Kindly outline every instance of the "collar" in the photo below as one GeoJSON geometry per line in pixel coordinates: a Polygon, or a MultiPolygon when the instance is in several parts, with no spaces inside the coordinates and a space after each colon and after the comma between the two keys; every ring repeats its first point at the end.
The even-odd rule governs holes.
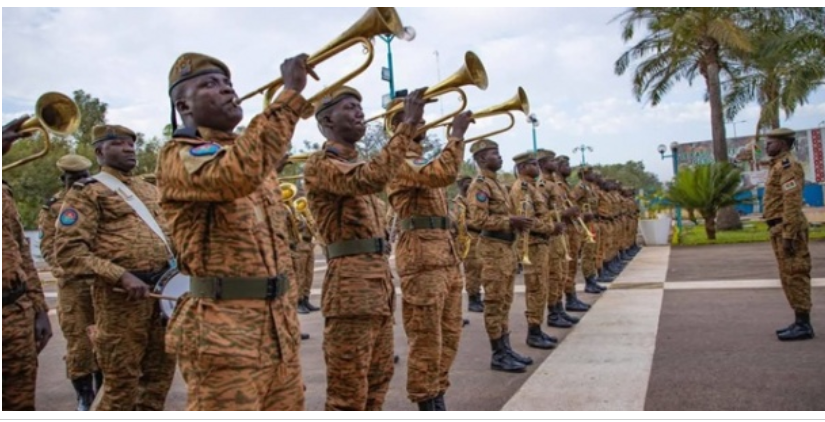
{"type": "Polygon", "coordinates": [[[497,173],[489,170],[487,169],[482,169],[484,168],[480,169],[480,174],[484,176],[485,177],[497,180],[497,173]]]}
{"type": "Polygon", "coordinates": [[[771,164],[775,164],[783,160],[791,158],[792,155],[789,150],[781,153],[775,157],[771,158],[771,164]]]}
{"type": "Polygon", "coordinates": [[[114,176],[124,183],[128,183],[131,179],[130,172],[125,173],[111,167],[107,166],[102,166],[100,170],[114,176]]]}
{"type": "Polygon", "coordinates": [[[197,139],[202,139],[211,142],[222,144],[229,144],[233,143],[237,136],[237,134],[233,132],[226,132],[201,126],[197,127],[198,128],[185,127],[177,129],[173,134],[173,137],[177,137],[197,139]]]}
{"type": "Polygon", "coordinates": [[[528,176],[525,176],[519,175],[518,179],[519,181],[528,183],[530,185],[534,185],[536,181],[536,180],[528,176]]]}
{"type": "Polygon", "coordinates": [[[351,162],[355,162],[358,158],[358,153],[357,149],[353,145],[343,142],[331,140],[327,140],[322,147],[324,151],[330,153],[347,161],[351,162]]]}

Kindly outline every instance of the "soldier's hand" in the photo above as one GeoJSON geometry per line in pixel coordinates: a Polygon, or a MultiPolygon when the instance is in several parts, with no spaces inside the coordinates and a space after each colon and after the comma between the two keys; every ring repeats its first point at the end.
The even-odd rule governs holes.
{"type": "Polygon", "coordinates": [[[35,316],[35,339],[38,354],[44,349],[53,335],[50,321],[48,316],[48,312],[43,311],[37,313],[35,316]]]}
{"type": "Polygon", "coordinates": [[[554,223],[553,228],[551,235],[553,235],[557,236],[563,234],[565,230],[565,224],[563,223],[554,223]]]}
{"type": "Polygon", "coordinates": [[[577,206],[573,206],[573,207],[568,208],[563,212],[563,216],[570,219],[577,218],[580,214],[580,210],[577,206]]]}
{"type": "Polygon", "coordinates": [[[793,239],[784,239],[783,244],[783,248],[785,256],[793,256],[796,254],[796,250],[795,243],[793,239]]]}
{"type": "Polygon", "coordinates": [[[300,92],[306,87],[307,81],[307,75],[310,74],[314,79],[318,79],[314,72],[307,64],[308,54],[300,54],[300,55],[287,59],[282,63],[280,68],[282,77],[284,81],[284,88],[300,92]]]}
{"type": "Polygon", "coordinates": [[[465,111],[456,116],[453,120],[451,130],[450,137],[463,139],[467,129],[471,123],[476,123],[472,115],[472,111],[465,111]]]}
{"type": "Polygon", "coordinates": [[[422,121],[423,117],[424,108],[428,101],[423,98],[423,95],[427,88],[426,86],[412,91],[404,100],[404,123],[413,126],[417,126],[422,121]]]}
{"type": "Polygon", "coordinates": [[[510,216],[510,225],[513,230],[521,231],[528,230],[533,227],[534,223],[533,219],[529,217],[515,216],[510,216]]]}
{"type": "Polygon", "coordinates": [[[127,272],[121,277],[120,282],[122,287],[126,292],[128,300],[135,300],[147,298],[149,293],[149,286],[132,274],[127,272]]]}
{"type": "Polygon", "coordinates": [[[593,221],[595,217],[593,213],[584,213],[583,216],[583,220],[585,223],[589,223],[593,221]]]}
{"type": "Polygon", "coordinates": [[[21,126],[29,117],[27,114],[11,121],[3,126],[3,154],[7,153],[15,141],[29,135],[20,132],[21,126]]]}

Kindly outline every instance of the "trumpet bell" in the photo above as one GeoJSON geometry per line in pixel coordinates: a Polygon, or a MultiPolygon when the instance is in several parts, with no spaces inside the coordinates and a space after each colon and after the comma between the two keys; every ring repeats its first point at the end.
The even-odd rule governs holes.
{"type": "Polygon", "coordinates": [[[308,209],[308,202],[306,198],[304,197],[298,197],[300,198],[296,198],[293,202],[293,207],[298,211],[303,213],[304,212],[308,209]]]}
{"type": "Polygon", "coordinates": [[[297,188],[294,184],[290,183],[281,183],[280,185],[282,200],[285,201],[290,201],[297,193],[297,188]]]}
{"type": "Polygon", "coordinates": [[[79,108],[71,98],[59,92],[47,92],[39,97],[36,102],[34,116],[26,120],[21,126],[20,132],[34,132],[39,131],[43,133],[44,147],[41,151],[10,164],[3,166],[4,171],[17,167],[44,156],[49,152],[51,145],[49,133],[65,136],[75,132],[79,127],[81,116],[79,108]]]}
{"type": "MultiPolygon", "coordinates": [[[[478,111],[473,113],[473,119],[478,120],[484,118],[494,117],[500,115],[507,115],[511,122],[503,128],[482,134],[465,140],[465,144],[473,142],[506,132],[513,128],[515,124],[515,119],[512,112],[521,112],[528,116],[530,109],[529,100],[525,91],[522,87],[518,87],[516,94],[509,99],[501,103],[478,111]]],[[[447,129],[449,131],[449,123],[447,129]]]]}

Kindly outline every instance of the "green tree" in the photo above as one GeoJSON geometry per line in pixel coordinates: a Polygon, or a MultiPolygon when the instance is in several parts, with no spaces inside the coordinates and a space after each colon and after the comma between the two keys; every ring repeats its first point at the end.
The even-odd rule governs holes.
{"type": "Polygon", "coordinates": [[[625,163],[621,163],[602,165],[594,165],[593,167],[602,173],[602,175],[608,178],[618,180],[623,186],[636,188],[636,190],[641,189],[647,192],[654,192],[662,188],[662,184],[657,175],[651,172],[646,171],[643,161],[629,161],[625,163]]]}
{"type": "Polygon", "coordinates": [[[729,163],[709,163],[681,169],[676,178],[667,190],[667,199],[673,203],[698,212],[704,218],[706,235],[709,240],[715,240],[717,230],[716,219],[720,210],[727,207],[731,207],[737,203],[735,197],[741,190],[741,170],[729,163]]]}

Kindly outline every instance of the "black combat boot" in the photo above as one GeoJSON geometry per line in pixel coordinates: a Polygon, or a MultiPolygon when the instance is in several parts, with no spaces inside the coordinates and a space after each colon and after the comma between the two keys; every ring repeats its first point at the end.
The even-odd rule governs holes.
{"type": "Polygon", "coordinates": [[[470,324],[470,323],[469,319],[465,318],[463,318],[462,321],[462,328],[470,324]]]}
{"type": "Polygon", "coordinates": [[[484,304],[479,293],[476,295],[470,295],[468,302],[468,312],[484,313],[484,304]]]}
{"type": "Polygon", "coordinates": [[[305,296],[304,299],[304,304],[305,308],[309,310],[311,312],[315,312],[320,310],[320,308],[312,304],[309,300],[309,296],[305,296]]]}
{"type": "Polygon", "coordinates": [[[506,349],[508,354],[516,361],[524,365],[528,366],[533,364],[533,359],[527,356],[521,355],[514,351],[510,343],[510,332],[502,335],[502,340],[506,349]]]}
{"type": "Polygon", "coordinates": [[[309,314],[310,310],[307,308],[305,299],[306,298],[303,297],[299,298],[296,310],[298,314],[309,314]]]}
{"type": "Polygon", "coordinates": [[[546,338],[544,334],[541,330],[540,325],[537,324],[535,325],[532,324],[528,326],[528,335],[526,339],[526,344],[531,347],[541,349],[552,349],[556,347],[556,343],[551,342],[546,338]]]}
{"type": "Polygon", "coordinates": [[[437,410],[436,407],[436,400],[434,397],[433,399],[429,399],[419,402],[418,401],[418,405],[419,411],[433,411],[437,410]]]}
{"type": "Polygon", "coordinates": [[[595,274],[585,278],[585,292],[593,294],[601,294],[607,288],[602,287],[597,283],[595,274]]]}
{"type": "Polygon", "coordinates": [[[95,393],[93,385],[93,377],[91,373],[75,379],[71,381],[77,395],[77,411],[90,411],[93,402],[95,397],[95,393]]]}
{"type": "Polygon", "coordinates": [[[521,373],[526,371],[526,366],[516,361],[508,352],[502,338],[491,340],[490,341],[493,352],[491,362],[491,369],[506,372],[521,373]]]}
{"type": "Polygon", "coordinates": [[[608,266],[608,262],[604,262],[601,270],[599,276],[599,282],[608,283],[613,282],[618,275],[610,270],[608,266]]]}
{"type": "Polygon", "coordinates": [[[560,311],[561,305],[561,300],[554,305],[548,308],[547,324],[551,327],[562,328],[572,328],[573,324],[569,321],[563,317],[560,311]]]}
{"type": "Polygon", "coordinates": [[[566,309],[570,311],[577,312],[586,312],[590,309],[590,305],[583,302],[578,299],[576,293],[567,293],[566,296],[566,309]]]}
{"type": "Polygon", "coordinates": [[[310,334],[306,333],[301,333],[301,340],[308,340],[310,338],[310,334]]]}
{"type": "Polygon", "coordinates": [[[776,334],[779,340],[784,341],[805,340],[814,338],[814,331],[810,322],[810,316],[808,312],[796,312],[796,320],[794,324],[786,330],[776,334]]]}
{"type": "Polygon", "coordinates": [[[438,411],[446,411],[445,397],[445,393],[441,392],[434,400],[435,400],[435,410],[438,411]]]}
{"type": "Polygon", "coordinates": [[[559,308],[559,312],[562,318],[575,325],[580,321],[580,318],[569,314],[567,313],[563,304],[560,304],[559,308]]]}

